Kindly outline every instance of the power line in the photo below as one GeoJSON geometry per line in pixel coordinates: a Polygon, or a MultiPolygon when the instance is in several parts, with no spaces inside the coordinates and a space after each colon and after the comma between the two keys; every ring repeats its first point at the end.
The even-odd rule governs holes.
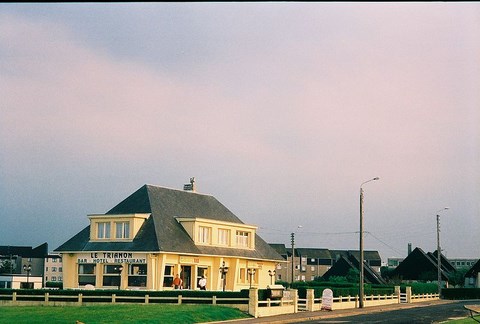
{"type": "Polygon", "coordinates": [[[402,254],[404,253],[400,251],[386,243],[374,235],[370,232],[366,232],[364,233],[368,234],[378,241],[383,244],[387,247],[396,252],[400,254],[402,254]]]}

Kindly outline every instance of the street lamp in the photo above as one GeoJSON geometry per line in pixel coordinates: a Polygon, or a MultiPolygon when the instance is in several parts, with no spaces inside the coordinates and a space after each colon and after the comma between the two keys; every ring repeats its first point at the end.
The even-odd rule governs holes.
{"type": "Polygon", "coordinates": [[[364,194],[362,186],[367,183],[373,181],[379,180],[379,176],[369,180],[362,183],[360,187],[360,239],[359,243],[360,255],[359,265],[360,269],[359,280],[359,308],[364,308],[364,262],[363,239],[363,202],[364,194]]]}
{"type": "Polygon", "coordinates": [[[222,275],[223,287],[223,291],[225,291],[226,283],[226,275],[228,271],[228,267],[225,266],[225,261],[223,261],[222,264],[221,268],[220,266],[220,271],[222,275]]]}
{"type": "Polygon", "coordinates": [[[437,271],[438,291],[439,297],[440,299],[441,289],[441,257],[440,238],[440,218],[439,213],[444,210],[448,210],[450,208],[448,207],[444,207],[436,212],[437,228],[437,271]]]}
{"type": "Polygon", "coordinates": [[[275,270],[271,271],[273,270],[268,270],[268,273],[270,277],[270,285],[274,284],[272,282],[273,277],[275,276],[276,272],[275,270]]]}
{"type": "Polygon", "coordinates": [[[31,265],[29,263],[28,267],[27,265],[23,265],[23,270],[26,271],[27,275],[27,288],[30,288],[29,281],[29,275],[32,269],[31,265]]]}
{"type": "Polygon", "coordinates": [[[119,291],[121,288],[121,274],[123,270],[123,266],[121,265],[117,267],[115,267],[115,269],[118,273],[119,278],[118,289],[119,291]]]}
{"type": "Polygon", "coordinates": [[[252,268],[248,269],[248,272],[250,284],[250,288],[252,288],[252,278],[256,271],[256,269],[252,268]]]}

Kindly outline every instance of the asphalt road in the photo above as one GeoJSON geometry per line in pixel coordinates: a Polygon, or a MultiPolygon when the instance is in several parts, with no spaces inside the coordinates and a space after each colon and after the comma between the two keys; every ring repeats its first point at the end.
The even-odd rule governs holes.
{"type": "Polygon", "coordinates": [[[439,323],[453,319],[465,318],[470,314],[464,307],[464,305],[476,305],[480,304],[480,301],[476,300],[474,301],[453,301],[448,303],[427,305],[425,306],[379,312],[361,314],[357,315],[325,319],[321,319],[306,321],[300,321],[296,323],[300,323],[378,323],[399,324],[408,323],[417,323],[421,324],[426,323],[439,323]]]}

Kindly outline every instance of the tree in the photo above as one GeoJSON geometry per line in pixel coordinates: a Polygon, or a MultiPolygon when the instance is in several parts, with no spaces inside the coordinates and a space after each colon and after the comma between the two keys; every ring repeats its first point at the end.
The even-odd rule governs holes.
{"type": "Polygon", "coordinates": [[[448,275],[448,282],[454,286],[455,287],[463,287],[465,282],[465,275],[468,271],[470,269],[466,268],[462,268],[448,275]]]}
{"type": "Polygon", "coordinates": [[[348,282],[353,283],[358,283],[359,281],[359,270],[352,268],[351,267],[348,271],[346,278],[348,282]]]}
{"type": "Polygon", "coordinates": [[[0,262],[0,273],[7,274],[11,274],[14,272],[15,266],[15,262],[11,260],[5,260],[0,262]]]}

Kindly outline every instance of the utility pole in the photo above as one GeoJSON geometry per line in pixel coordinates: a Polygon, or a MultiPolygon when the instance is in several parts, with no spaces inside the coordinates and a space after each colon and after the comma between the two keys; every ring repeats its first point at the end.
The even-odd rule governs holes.
{"type": "Polygon", "coordinates": [[[295,269],[294,260],[294,255],[295,255],[294,251],[295,233],[291,233],[291,237],[292,257],[291,264],[292,272],[291,283],[295,282],[294,281],[294,267],[295,269]]]}
{"type": "Polygon", "coordinates": [[[448,207],[444,207],[444,208],[438,211],[437,212],[436,218],[437,222],[437,272],[438,290],[439,298],[441,294],[441,257],[440,236],[440,217],[439,213],[444,210],[448,210],[450,208],[448,207]]]}
{"type": "Polygon", "coordinates": [[[441,257],[440,238],[440,217],[437,213],[436,217],[437,221],[437,270],[438,290],[439,295],[441,291],[441,257]]]}

